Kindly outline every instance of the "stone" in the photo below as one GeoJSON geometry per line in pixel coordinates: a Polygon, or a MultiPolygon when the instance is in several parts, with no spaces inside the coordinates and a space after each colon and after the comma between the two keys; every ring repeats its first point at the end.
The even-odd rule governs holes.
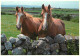
{"type": "Polygon", "coordinates": [[[74,38],[70,35],[66,35],[64,36],[66,40],[72,40],[74,38]]]}
{"type": "Polygon", "coordinates": [[[13,45],[17,46],[21,46],[20,45],[22,42],[20,39],[16,38],[16,43],[13,45]]]}
{"type": "Polygon", "coordinates": [[[14,55],[20,55],[24,54],[23,49],[22,47],[18,47],[14,49],[13,48],[12,53],[14,55]]]}
{"type": "Polygon", "coordinates": [[[44,48],[46,46],[46,42],[42,40],[36,40],[38,41],[34,41],[32,44],[32,47],[35,48],[39,47],[40,48],[44,48]]]}
{"type": "Polygon", "coordinates": [[[57,43],[53,43],[55,44],[51,44],[50,49],[52,51],[57,50],[55,49],[59,49],[59,44],[57,43]]]}
{"type": "Polygon", "coordinates": [[[59,54],[60,55],[67,55],[67,52],[60,51],[59,54]]]}
{"type": "Polygon", "coordinates": [[[43,55],[49,55],[52,54],[48,51],[45,51],[44,50],[43,55]]]}
{"type": "Polygon", "coordinates": [[[48,37],[40,38],[38,39],[41,40],[45,41],[50,44],[54,43],[54,41],[51,37],[47,36],[48,37]]]}
{"type": "Polygon", "coordinates": [[[58,35],[54,37],[54,42],[57,43],[61,43],[65,42],[65,37],[60,34],[58,34],[58,35]]]}
{"type": "Polygon", "coordinates": [[[67,47],[65,43],[61,43],[60,45],[60,49],[63,51],[67,51],[67,47]]]}
{"type": "Polygon", "coordinates": [[[12,44],[16,43],[16,39],[14,37],[10,37],[9,40],[12,44]]]}
{"type": "Polygon", "coordinates": [[[3,50],[1,53],[1,55],[8,55],[8,51],[7,50],[3,50]]]}
{"type": "Polygon", "coordinates": [[[21,46],[25,49],[28,49],[30,47],[31,43],[29,40],[25,40],[21,46]]]}
{"type": "Polygon", "coordinates": [[[44,38],[40,37],[39,40],[41,40],[46,41],[46,37],[42,37],[44,38]]]}
{"type": "Polygon", "coordinates": [[[29,37],[22,34],[20,34],[16,36],[21,40],[23,40],[23,41],[27,39],[30,40],[30,38],[29,37]]]}
{"type": "Polygon", "coordinates": [[[50,50],[50,45],[46,43],[45,50],[49,50],[48,51],[50,50]]]}
{"type": "Polygon", "coordinates": [[[32,48],[36,48],[38,43],[40,43],[38,41],[34,41],[33,43],[32,41],[32,48]]]}
{"type": "Polygon", "coordinates": [[[53,51],[51,55],[58,55],[58,52],[54,51],[53,51]]]}
{"type": "Polygon", "coordinates": [[[79,40],[79,36],[75,36],[75,39],[79,40]]]}
{"type": "Polygon", "coordinates": [[[28,53],[27,51],[27,55],[31,55],[33,54],[29,51],[28,53]]]}
{"type": "Polygon", "coordinates": [[[2,52],[5,48],[5,46],[3,45],[1,45],[1,50],[2,52]]]}
{"type": "Polygon", "coordinates": [[[51,37],[47,36],[46,39],[49,44],[55,43],[54,42],[54,41],[51,37]]]}
{"type": "Polygon", "coordinates": [[[39,44],[38,42],[37,47],[41,48],[45,48],[46,44],[46,42],[42,40],[38,40],[39,44]]]}
{"type": "Polygon", "coordinates": [[[41,48],[38,48],[33,51],[34,53],[34,54],[38,55],[42,55],[45,50],[41,48]]]}
{"type": "Polygon", "coordinates": [[[12,45],[8,40],[5,44],[6,51],[7,50],[12,50],[12,45]]]}
{"type": "Polygon", "coordinates": [[[1,37],[1,43],[5,43],[7,40],[6,36],[4,35],[6,34],[2,34],[1,37]]]}

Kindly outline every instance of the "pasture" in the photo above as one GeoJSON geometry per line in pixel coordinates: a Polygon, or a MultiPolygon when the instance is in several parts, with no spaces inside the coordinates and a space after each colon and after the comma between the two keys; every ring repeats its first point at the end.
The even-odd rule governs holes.
{"type": "MultiPolygon", "coordinates": [[[[4,33],[9,41],[9,37],[11,37],[11,36],[17,38],[17,35],[20,34],[20,30],[17,30],[17,28],[16,28],[16,16],[15,16],[15,13],[16,12],[14,8],[1,8],[1,13],[2,15],[1,15],[1,34],[4,33]]],[[[79,23],[78,22],[79,22],[79,10],[78,9],[54,9],[52,11],[53,18],[55,16],[55,13],[57,16],[61,16],[61,17],[55,17],[55,18],[59,18],[62,19],[62,16],[68,14],[72,16],[72,19],[70,21],[67,21],[67,20],[63,20],[65,24],[66,35],[71,35],[71,36],[79,36],[79,23]]],[[[24,9],[26,12],[31,13],[34,17],[40,17],[41,18],[40,12],[41,13],[41,9],[40,8],[26,8],[24,9]]],[[[74,43],[71,45],[71,44],[68,44],[68,46],[69,48],[68,49],[70,49],[69,51],[72,52],[72,54],[76,54],[76,53],[79,53],[74,50],[74,43]],[[70,48],[71,48],[71,49],[70,48]]],[[[11,51],[8,51],[8,54],[11,54],[11,51]]],[[[65,17],[64,17],[65,18],[65,17]]],[[[77,51],[78,51],[78,50],[77,51]]]]}
{"type": "MultiPolygon", "coordinates": [[[[1,8],[1,13],[2,15],[1,15],[1,33],[3,33],[6,34],[7,37],[9,39],[10,36],[16,37],[17,35],[20,34],[20,31],[19,30],[17,30],[17,28],[16,28],[16,16],[15,16],[15,12],[16,12],[15,8],[5,8],[5,7],[3,7],[1,8]]],[[[56,9],[56,8],[52,9],[52,16],[54,17],[56,13],[57,17],[54,18],[62,18],[63,15],[65,16],[67,14],[71,15],[72,17],[71,17],[72,19],[70,20],[70,21],[63,20],[65,24],[65,28],[66,28],[66,34],[68,35],[68,34],[73,36],[79,36],[79,23],[78,22],[79,21],[79,10],[78,9],[61,9],[61,8],[56,9]],[[73,21],[76,21],[76,22],[73,22],[73,21]],[[61,17],[59,17],[60,15],[61,17]],[[73,20],[72,22],[71,20],[73,20]],[[77,22],[77,23],[76,22],[77,22]]],[[[41,17],[40,13],[41,13],[41,8],[24,8],[24,11],[28,12],[28,13],[32,14],[34,17],[41,17]]],[[[64,17],[65,18],[65,17],[64,17]]]]}
{"type": "MultiPolygon", "coordinates": [[[[20,35],[20,31],[18,29],[17,31],[16,24],[16,16],[14,15],[1,15],[1,33],[7,34],[6,35],[9,40],[10,35],[11,36],[16,37],[19,33],[20,35]]],[[[68,34],[74,36],[79,36],[79,23],[71,22],[72,21],[67,21],[63,20],[65,24],[66,32],[67,36],[68,34]]]]}

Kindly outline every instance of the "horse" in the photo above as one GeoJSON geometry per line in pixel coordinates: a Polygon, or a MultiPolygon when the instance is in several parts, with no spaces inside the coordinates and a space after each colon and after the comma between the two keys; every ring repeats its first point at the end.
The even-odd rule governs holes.
{"type": "Polygon", "coordinates": [[[21,28],[21,34],[23,34],[30,37],[31,39],[35,40],[38,34],[38,29],[42,21],[40,18],[38,18],[34,17],[26,12],[25,13],[23,7],[19,8],[20,7],[16,7],[16,15],[15,13],[16,17],[16,27],[19,31],[21,28]]]}
{"type": "Polygon", "coordinates": [[[64,22],[60,19],[56,19],[52,17],[51,11],[52,9],[50,5],[46,6],[45,7],[43,3],[42,8],[42,13],[41,11],[42,18],[42,22],[39,27],[38,32],[39,38],[42,37],[42,38],[47,36],[51,36],[53,38],[58,34],[66,35],[65,34],[65,26],[64,22]]]}

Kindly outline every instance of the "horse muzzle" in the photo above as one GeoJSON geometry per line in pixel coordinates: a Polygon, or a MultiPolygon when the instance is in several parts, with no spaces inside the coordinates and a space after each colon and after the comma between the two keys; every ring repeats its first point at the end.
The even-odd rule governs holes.
{"type": "Polygon", "coordinates": [[[20,30],[21,29],[21,25],[16,25],[17,30],[20,30]]]}

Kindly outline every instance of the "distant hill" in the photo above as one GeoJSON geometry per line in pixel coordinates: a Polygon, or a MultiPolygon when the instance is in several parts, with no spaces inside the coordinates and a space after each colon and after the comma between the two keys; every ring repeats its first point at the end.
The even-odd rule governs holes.
{"type": "Polygon", "coordinates": [[[35,7],[40,8],[41,6],[29,5],[1,5],[1,7],[17,7],[15,6],[21,7],[25,7],[30,8],[35,7]]]}

